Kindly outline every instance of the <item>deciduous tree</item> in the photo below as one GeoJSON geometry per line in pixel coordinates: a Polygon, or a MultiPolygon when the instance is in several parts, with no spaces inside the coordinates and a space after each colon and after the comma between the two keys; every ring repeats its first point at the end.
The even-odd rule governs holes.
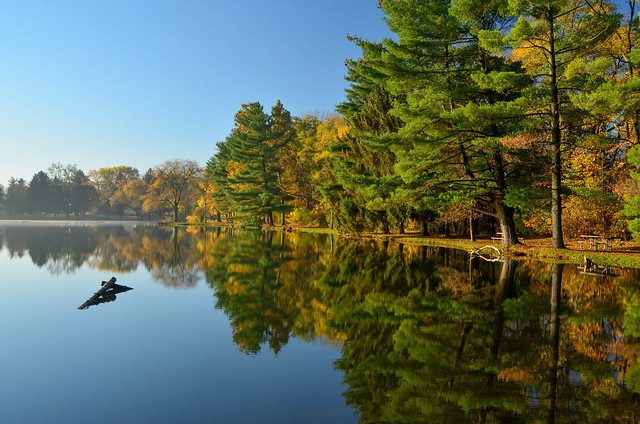
{"type": "Polygon", "coordinates": [[[171,160],[165,162],[154,169],[154,181],[149,187],[146,194],[143,206],[144,211],[150,211],[161,207],[165,207],[173,213],[173,217],[175,222],[179,221],[180,211],[185,209],[191,201],[197,200],[197,185],[201,177],[202,170],[195,161],[185,160],[171,160]]]}
{"type": "Polygon", "coordinates": [[[100,196],[100,210],[108,215],[114,213],[118,215],[122,215],[123,209],[121,204],[116,207],[112,207],[110,200],[120,187],[128,181],[139,177],[139,172],[136,168],[129,166],[116,166],[112,167],[107,167],[89,171],[89,177],[100,196]]]}

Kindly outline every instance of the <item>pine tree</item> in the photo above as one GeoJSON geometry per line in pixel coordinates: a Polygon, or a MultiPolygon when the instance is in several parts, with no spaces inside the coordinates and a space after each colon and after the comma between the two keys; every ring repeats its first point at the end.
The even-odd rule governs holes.
{"type": "Polygon", "coordinates": [[[217,149],[217,153],[208,160],[205,169],[205,179],[213,184],[214,188],[211,197],[214,202],[217,213],[217,218],[218,222],[222,221],[221,215],[224,214],[229,220],[232,209],[232,202],[230,196],[230,186],[228,182],[228,172],[227,168],[231,159],[231,154],[228,146],[229,140],[228,136],[226,141],[216,143],[217,149]]]}
{"type": "MultiPolygon", "coordinates": [[[[503,57],[490,54],[482,43],[481,34],[495,30],[499,31],[508,25],[503,2],[455,2],[452,9],[448,1],[428,0],[399,1],[380,1],[390,29],[398,35],[398,40],[384,39],[381,45],[358,40],[358,44],[363,50],[363,60],[352,63],[352,87],[350,95],[365,99],[387,92],[391,105],[386,108],[387,122],[396,122],[394,126],[388,126],[358,134],[370,148],[389,152],[397,158],[391,169],[384,175],[388,181],[396,181],[394,193],[398,204],[409,202],[415,208],[423,211],[456,203],[472,207],[480,202],[480,211],[497,217],[501,226],[505,247],[517,243],[514,219],[515,194],[524,183],[523,161],[532,149],[507,143],[512,136],[522,131],[523,113],[517,102],[523,88],[530,84],[530,80],[518,63],[507,62],[503,57]]],[[[362,114],[366,107],[356,108],[357,102],[352,102],[351,111],[362,114]]]]}
{"type": "Polygon", "coordinates": [[[230,196],[236,205],[240,213],[256,216],[262,216],[268,225],[274,225],[273,212],[287,212],[291,207],[283,201],[288,200],[279,183],[279,175],[283,172],[278,162],[278,151],[290,140],[285,135],[290,130],[291,124],[290,117],[286,119],[288,113],[279,102],[273,107],[271,116],[265,113],[260,103],[255,102],[243,106],[235,117],[236,126],[232,131],[227,140],[231,160],[239,165],[237,172],[229,175],[227,181],[230,186],[230,196]]]}
{"type": "Polygon", "coordinates": [[[39,171],[38,173],[34,174],[29,184],[26,197],[28,209],[34,215],[48,211],[50,206],[51,180],[49,176],[43,171],[39,171]]]}
{"type": "Polygon", "coordinates": [[[338,198],[339,209],[338,224],[351,231],[358,231],[367,228],[374,230],[380,228],[387,234],[393,224],[399,233],[404,232],[404,222],[408,218],[410,207],[406,199],[398,196],[396,191],[404,184],[395,169],[397,158],[394,147],[388,143],[384,135],[398,130],[403,122],[389,113],[396,99],[390,93],[385,85],[386,75],[378,70],[374,65],[384,53],[384,47],[379,43],[375,43],[355,37],[348,37],[362,49],[362,59],[347,61],[348,73],[347,80],[351,82],[346,101],[337,106],[337,110],[343,114],[350,127],[350,133],[340,140],[336,140],[332,148],[334,160],[334,172],[338,183],[327,183],[322,192],[338,198]]]}

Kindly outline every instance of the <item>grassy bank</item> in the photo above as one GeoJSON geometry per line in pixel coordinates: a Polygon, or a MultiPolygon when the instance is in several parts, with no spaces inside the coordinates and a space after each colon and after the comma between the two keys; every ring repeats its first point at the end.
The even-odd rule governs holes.
{"type": "MultiPolygon", "coordinates": [[[[566,249],[552,249],[552,238],[535,238],[523,240],[521,244],[508,249],[503,249],[500,243],[495,243],[489,238],[479,238],[473,242],[465,238],[425,237],[414,234],[385,234],[363,233],[361,234],[341,234],[339,236],[383,239],[413,245],[421,245],[445,247],[469,251],[473,249],[477,250],[486,246],[493,246],[501,250],[502,254],[518,259],[531,259],[545,262],[582,264],[585,256],[596,264],[640,268],[640,242],[617,242],[611,251],[580,249],[580,239],[565,239],[566,249]]],[[[323,232],[323,229],[294,228],[296,231],[307,232],[323,232]]]]}
{"type": "MultiPolygon", "coordinates": [[[[287,225],[286,227],[276,226],[267,228],[277,231],[281,230],[294,231],[308,233],[334,234],[344,238],[368,238],[384,240],[420,246],[434,246],[454,248],[469,251],[473,249],[477,250],[489,245],[498,248],[503,255],[512,257],[516,259],[531,259],[545,262],[583,264],[585,256],[596,264],[626,267],[640,268],[640,242],[620,241],[615,243],[612,251],[597,251],[580,248],[580,239],[565,238],[566,249],[553,249],[551,238],[525,238],[520,245],[516,245],[509,249],[503,249],[500,243],[495,243],[488,237],[480,237],[473,242],[468,239],[452,237],[423,237],[416,233],[402,234],[356,233],[342,233],[328,228],[287,225]]],[[[230,224],[210,223],[205,226],[226,226],[230,224]]]]}
{"type": "Polygon", "coordinates": [[[640,268],[640,247],[635,243],[628,242],[617,246],[610,251],[598,251],[579,248],[579,240],[566,239],[567,249],[552,249],[551,239],[538,239],[534,241],[524,241],[522,245],[517,245],[509,249],[502,249],[500,244],[493,244],[490,239],[481,239],[475,242],[463,239],[449,239],[412,237],[395,240],[416,245],[433,245],[467,250],[478,249],[484,246],[491,245],[500,249],[504,255],[519,259],[523,258],[547,262],[560,263],[583,264],[585,256],[596,264],[640,268]]]}

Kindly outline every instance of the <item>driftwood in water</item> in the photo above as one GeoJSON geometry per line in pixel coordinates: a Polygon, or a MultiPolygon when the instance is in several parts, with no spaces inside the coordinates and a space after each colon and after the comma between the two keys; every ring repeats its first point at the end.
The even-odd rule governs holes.
{"type": "Polygon", "coordinates": [[[102,281],[102,287],[81,305],[77,309],[85,309],[91,306],[112,301],[116,299],[116,294],[122,293],[127,291],[132,290],[132,288],[116,284],[115,284],[117,278],[113,277],[108,281],[102,281]]]}

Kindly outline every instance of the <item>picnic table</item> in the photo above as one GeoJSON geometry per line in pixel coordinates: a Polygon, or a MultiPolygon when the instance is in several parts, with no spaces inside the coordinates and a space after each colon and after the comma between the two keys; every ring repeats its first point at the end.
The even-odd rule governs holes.
{"type": "Polygon", "coordinates": [[[586,243],[589,249],[598,250],[598,246],[601,245],[604,249],[602,250],[612,250],[613,243],[614,237],[603,236],[591,235],[581,235],[580,237],[586,240],[579,241],[580,249],[582,249],[582,244],[586,243]]]}

